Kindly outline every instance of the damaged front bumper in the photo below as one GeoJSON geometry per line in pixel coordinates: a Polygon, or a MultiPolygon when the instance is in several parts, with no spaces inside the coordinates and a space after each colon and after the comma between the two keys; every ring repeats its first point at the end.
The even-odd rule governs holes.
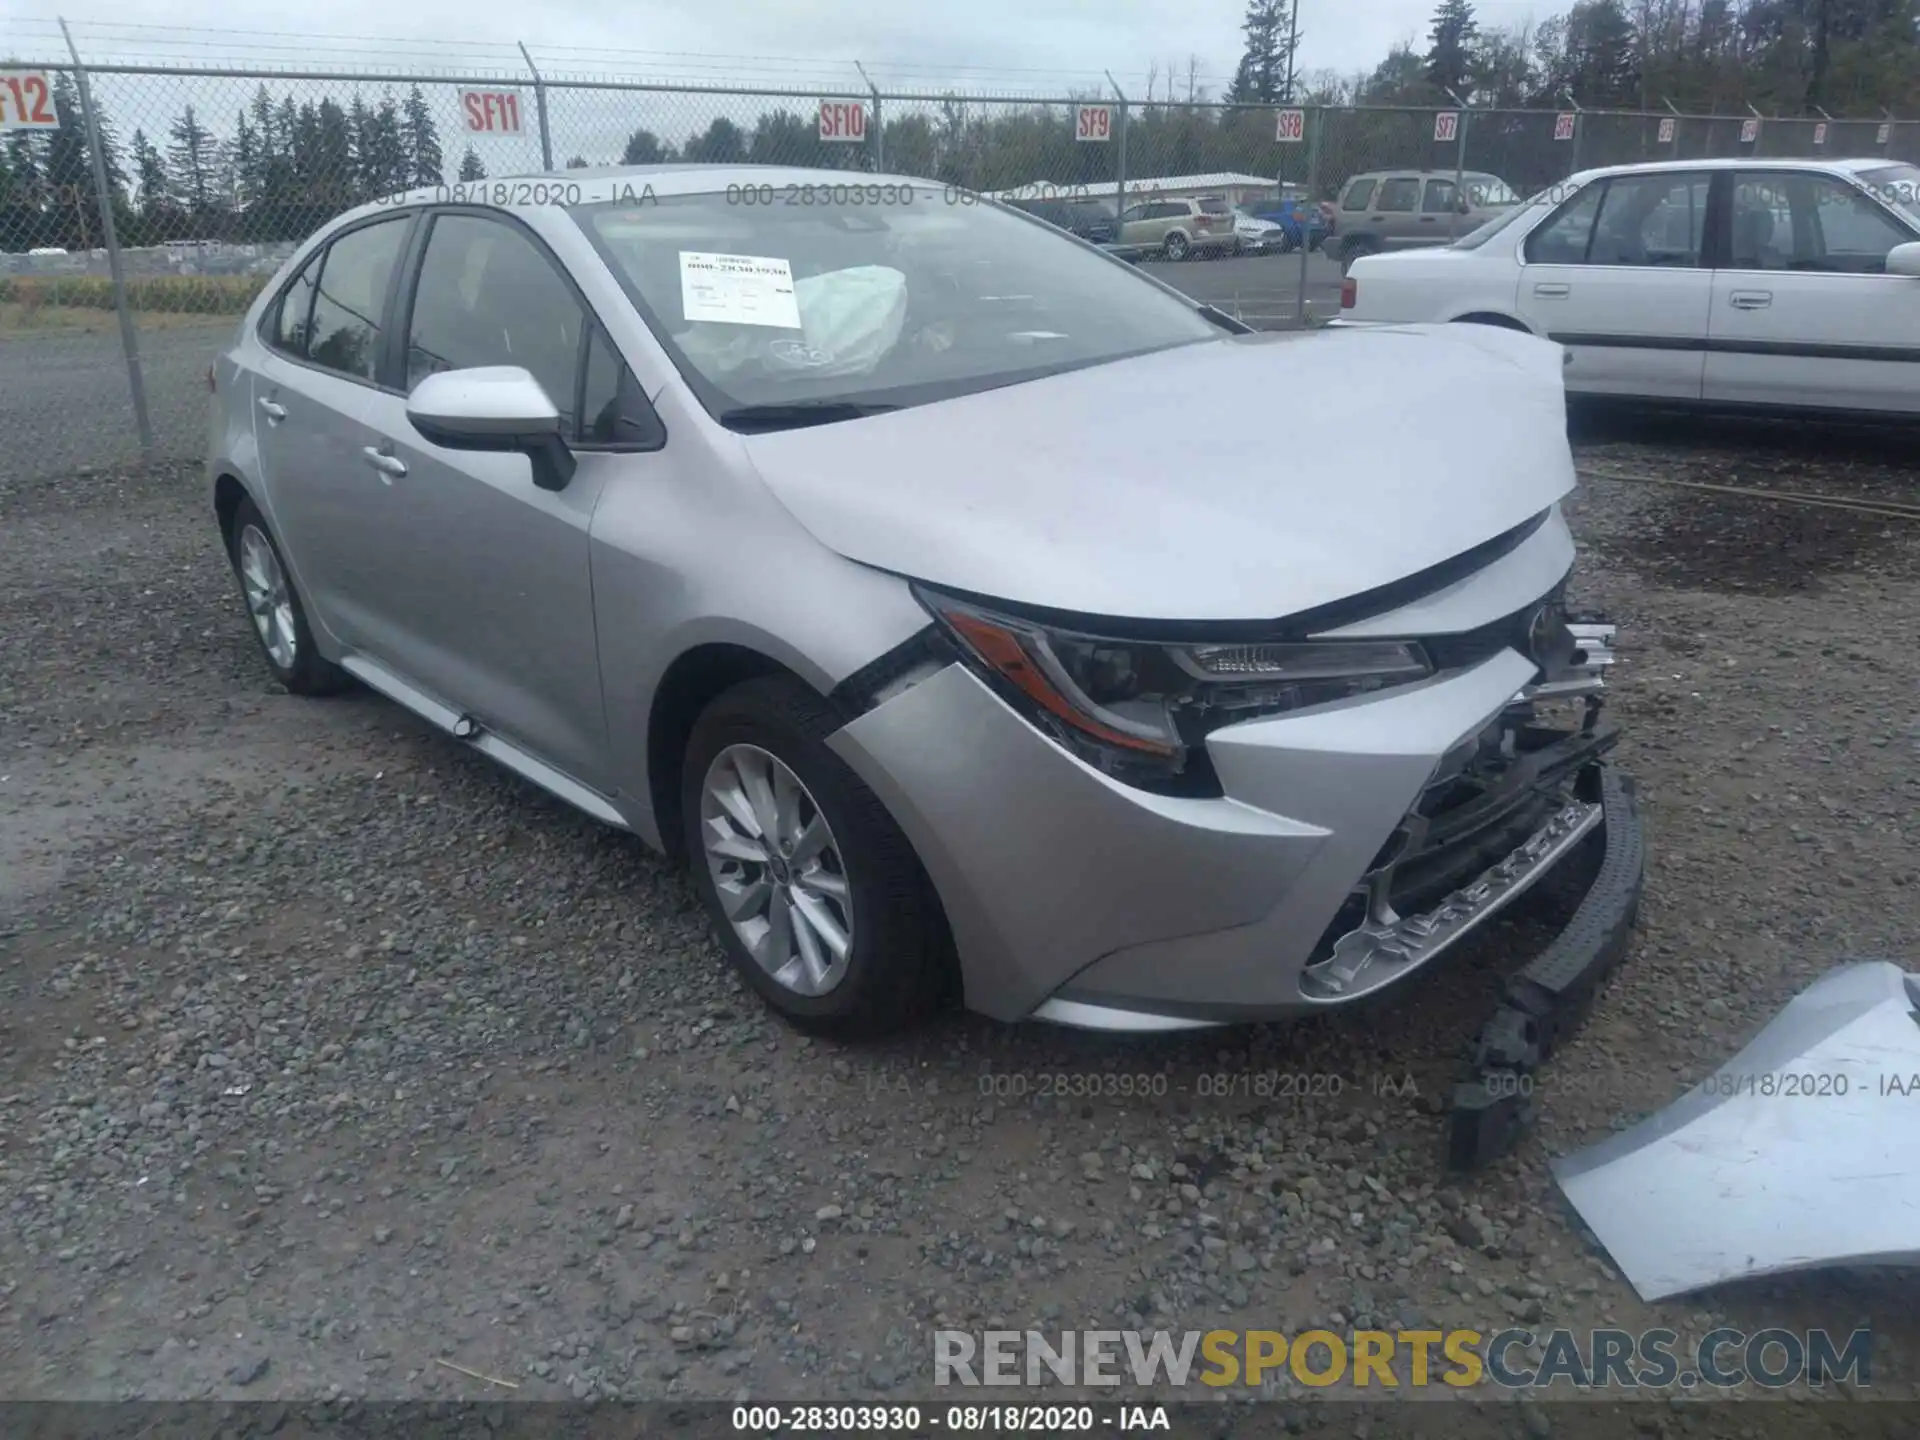
{"type": "MultiPolygon", "coordinates": [[[[1314,1013],[1363,999],[1424,967],[1580,852],[1633,855],[1603,872],[1617,893],[1606,908],[1630,914],[1639,895],[1638,822],[1608,757],[1615,733],[1598,723],[1598,695],[1612,661],[1610,625],[1580,621],[1569,653],[1547,667],[1522,652],[1537,599],[1503,621],[1446,636],[1433,679],[1356,700],[1253,720],[1213,732],[1204,743],[1220,794],[1171,796],[1124,784],[1087,765],[1042,734],[961,663],[941,663],[879,698],[827,742],[877,793],[913,844],[938,893],[957,948],[968,1007],[1000,1020],[1031,1018],[1116,1031],[1177,1030],[1314,1013]],[[1539,712],[1557,700],[1585,710],[1584,721],[1550,729],[1539,712]]],[[[1557,526],[1472,582],[1538,597],[1530,576],[1562,576],[1572,546],[1557,526]]],[[[1444,591],[1409,608],[1425,623],[1444,619],[1463,598],[1444,591]]]]}

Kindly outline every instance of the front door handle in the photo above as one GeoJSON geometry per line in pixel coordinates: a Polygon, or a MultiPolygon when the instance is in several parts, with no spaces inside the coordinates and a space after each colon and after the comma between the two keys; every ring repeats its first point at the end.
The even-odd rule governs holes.
{"type": "Polygon", "coordinates": [[[1536,297],[1547,298],[1566,298],[1570,293],[1570,285],[1561,283],[1541,283],[1534,286],[1533,292],[1536,297]]]}
{"type": "Polygon", "coordinates": [[[384,452],[372,446],[363,447],[363,456],[371,467],[388,477],[401,477],[407,475],[407,465],[396,456],[384,452]]]}
{"type": "Polygon", "coordinates": [[[277,423],[284,419],[286,414],[285,408],[269,398],[261,397],[257,402],[260,409],[268,418],[271,423],[277,423]]]}
{"type": "Polygon", "coordinates": [[[1756,310],[1768,308],[1771,304],[1772,296],[1770,292],[1747,291],[1735,291],[1730,294],[1729,301],[1731,307],[1746,310],[1756,310]]]}

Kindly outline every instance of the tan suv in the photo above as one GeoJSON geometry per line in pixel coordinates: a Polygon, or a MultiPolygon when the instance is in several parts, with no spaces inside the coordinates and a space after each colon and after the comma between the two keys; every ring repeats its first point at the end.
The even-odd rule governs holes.
{"type": "Polygon", "coordinates": [[[1456,179],[1456,173],[1408,170],[1364,173],[1350,178],[1338,199],[1335,232],[1339,240],[1329,243],[1344,269],[1361,256],[1396,249],[1445,244],[1468,233],[1519,202],[1520,198],[1502,179],[1484,172],[1465,172],[1456,179]]]}
{"type": "Polygon", "coordinates": [[[1177,262],[1197,253],[1215,254],[1233,251],[1236,241],[1232,208],[1224,197],[1196,198],[1155,198],[1129,206],[1120,216],[1120,243],[1139,247],[1177,262]]]}

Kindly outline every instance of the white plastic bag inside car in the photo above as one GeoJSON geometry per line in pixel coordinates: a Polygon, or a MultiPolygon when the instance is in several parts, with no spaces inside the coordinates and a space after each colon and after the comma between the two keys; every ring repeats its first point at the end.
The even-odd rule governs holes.
{"type": "Polygon", "coordinates": [[[724,375],[756,361],[775,371],[789,370],[797,376],[828,378],[869,373],[898,342],[908,312],[905,274],[892,267],[868,264],[797,279],[793,288],[802,328],[798,331],[699,324],[677,338],[685,353],[701,368],[724,375]]]}

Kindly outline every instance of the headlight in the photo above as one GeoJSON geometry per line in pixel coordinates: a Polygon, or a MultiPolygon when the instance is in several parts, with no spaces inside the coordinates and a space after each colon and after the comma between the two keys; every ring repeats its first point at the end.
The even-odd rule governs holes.
{"type": "Polygon", "coordinates": [[[1166,782],[1188,774],[1204,736],[1226,724],[1317,705],[1416,681],[1433,674],[1433,666],[1419,644],[1392,642],[1161,643],[1092,635],[1009,616],[918,588],[915,593],[997,691],[1036,724],[1090,764],[1129,783],[1166,782]]]}

